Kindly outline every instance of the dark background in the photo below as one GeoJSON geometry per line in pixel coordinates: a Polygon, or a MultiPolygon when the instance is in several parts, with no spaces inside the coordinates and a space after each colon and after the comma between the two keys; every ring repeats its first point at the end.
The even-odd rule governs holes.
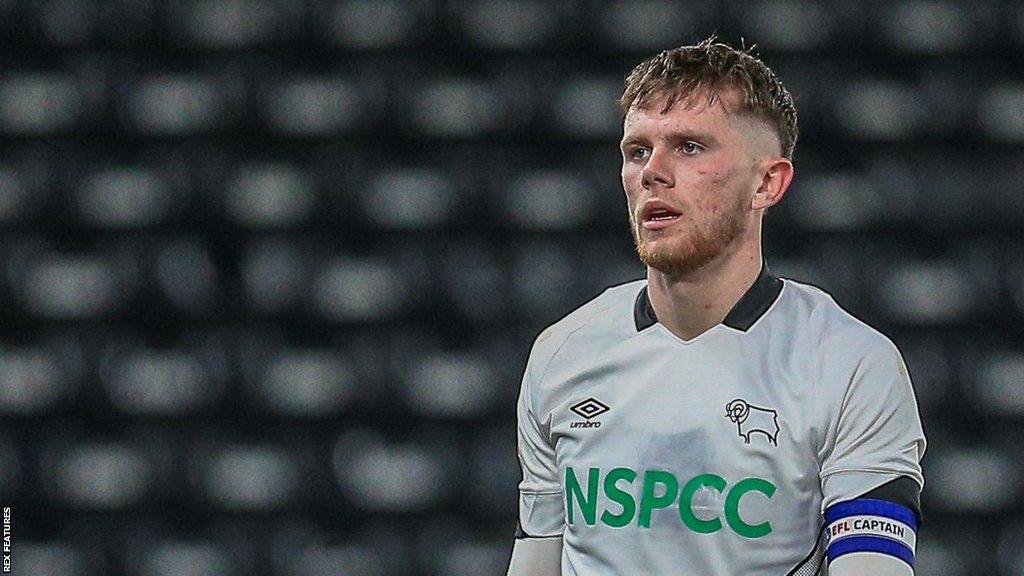
{"type": "Polygon", "coordinates": [[[918,574],[1023,575],[1024,305],[1024,4],[1009,1],[817,2],[530,1],[0,0],[0,500],[13,507],[14,573],[35,575],[503,575],[512,541],[519,471],[515,456],[514,403],[528,348],[538,331],[609,286],[638,278],[618,177],[619,94],[623,77],[641,58],[717,32],[727,42],[752,44],[794,94],[801,119],[795,183],[766,222],[766,257],[776,273],[823,286],[846,308],[892,337],[908,359],[929,441],[918,574]]]}

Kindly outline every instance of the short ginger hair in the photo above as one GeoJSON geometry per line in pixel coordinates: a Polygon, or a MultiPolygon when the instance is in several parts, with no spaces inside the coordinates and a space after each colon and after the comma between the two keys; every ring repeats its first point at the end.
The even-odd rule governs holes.
{"type": "Polygon", "coordinates": [[[766,122],[775,132],[779,139],[784,157],[792,159],[798,134],[796,109],[792,96],[773,72],[747,49],[738,50],[720,41],[713,35],[695,45],[680,47],[664,51],[640,63],[626,77],[620,104],[623,116],[633,108],[645,108],[665,98],[664,113],[681,100],[686,101],[698,94],[708,94],[708,104],[713,104],[723,92],[735,91],[739,96],[738,110],[766,122]]]}

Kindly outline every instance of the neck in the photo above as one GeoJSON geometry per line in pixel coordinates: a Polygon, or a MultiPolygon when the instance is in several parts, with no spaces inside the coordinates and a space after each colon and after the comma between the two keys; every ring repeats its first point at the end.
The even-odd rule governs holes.
{"type": "Polygon", "coordinates": [[[723,321],[730,311],[755,282],[761,270],[762,258],[760,243],[750,242],[733,253],[726,253],[697,270],[681,276],[672,276],[648,267],[648,288],[651,305],[660,323],[677,336],[684,340],[691,340],[723,321]]]}

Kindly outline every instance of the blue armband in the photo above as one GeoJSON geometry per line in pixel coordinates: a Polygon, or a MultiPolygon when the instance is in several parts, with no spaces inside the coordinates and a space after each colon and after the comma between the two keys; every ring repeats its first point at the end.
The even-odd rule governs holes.
{"type": "Polygon", "coordinates": [[[865,498],[858,498],[828,507],[825,512],[826,535],[828,540],[827,555],[830,562],[839,557],[852,552],[873,552],[893,556],[913,566],[915,553],[918,522],[916,515],[910,508],[890,501],[865,498]]]}

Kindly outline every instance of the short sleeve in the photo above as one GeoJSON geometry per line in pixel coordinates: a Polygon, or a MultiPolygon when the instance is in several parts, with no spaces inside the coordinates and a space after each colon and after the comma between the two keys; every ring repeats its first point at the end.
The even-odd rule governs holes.
{"type": "Polygon", "coordinates": [[[532,376],[529,364],[523,379],[517,406],[518,456],[522,469],[522,480],[519,485],[519,519],[521,530],[526,536],[543,537],[562,535],[564,527],[564,513],[555,452],[546,432],[548,426],[540,422],[532,405],[532,376]]]}
{"type": "Polygon", "coordinates": [[[900,353],[889,340],[880,336],[859,357],[843,362],[825,362],[830,368],[824,370],[823,378],[849,382],[837,411],[832,412],[835,418],[821,452],[821,484],[823,495],[822,509],[835,503],[859,497],[885,483],[905,475],[923,487],[924,481],[920,464],[926,445],[915,396],[906,366],[900,353]]]}

